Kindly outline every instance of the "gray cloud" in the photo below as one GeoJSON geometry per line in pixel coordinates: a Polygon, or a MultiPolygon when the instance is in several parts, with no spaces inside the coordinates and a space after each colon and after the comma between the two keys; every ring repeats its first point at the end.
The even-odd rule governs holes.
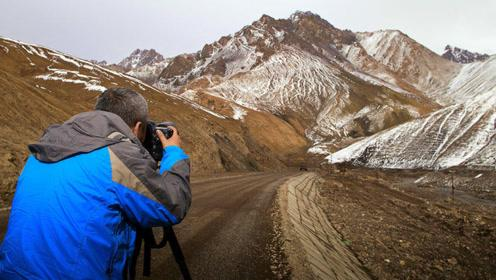
{"type": "Polygon", "coordinates": [[[474,51],[496,54],[496,37],[493,29],[496,24],[496,17],[490,14],[496,10],[496,1],[488,0],[471,1],[453,0],[424,0],[408,1],[386,0],[371,1],[364,0],[356,1],[308,0],[304,1],[256,0],[245,1],[223,0],[196,1],[186,0],[87,0],[83,1],[37,0],[5,0],[0,2],[0,35],[57,49],[87,59],[105,59],[114,63],[126,56],[135,48],[154,48],[166,56],[171,56],[200,49],[204,44],[217,40],[220,36],[233,33],[265,14],[278,18],[286,18],[296,10],[309,10],[320,15],[336,27],[350,29],[354,31],[372,31],[380,29],[398,29],[439,54],[447,43],[474,51]]]}

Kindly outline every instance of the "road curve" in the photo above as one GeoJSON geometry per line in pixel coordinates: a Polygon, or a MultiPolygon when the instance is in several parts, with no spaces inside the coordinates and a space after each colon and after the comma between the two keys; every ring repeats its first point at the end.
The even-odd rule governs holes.
{"type": "MultiPolygon", "coordinates": [[[[223,176],[196,179],[192,180],[193,203],[184,221],[174,229],[182,248],[193,279],[272,279],[276,277],[271,270],[271,253],[273,257],[275,252],[270,252],[269,248],[273,238],[273,224],[271,218],[271,212],[278,187],[296,173],[247,173],[238,175],[227,174],[223,176]]],[[[169,247],[152,251],[152,279],[180,279],[180,274],[169,247]]],[[[7,220],[4,214],[0,220],[0,238],[2,238],[6,227],[7,220]]],[[[137,278],[141,279],[141,258],[138,262],[137,278]]]]}

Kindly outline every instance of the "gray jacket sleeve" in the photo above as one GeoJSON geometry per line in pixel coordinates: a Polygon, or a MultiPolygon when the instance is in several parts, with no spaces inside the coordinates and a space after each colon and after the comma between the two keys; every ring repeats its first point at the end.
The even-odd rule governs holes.
{"type": "Polygon", "coordinates": [[[190,173],[189,157],[178,147],[165,150],[160,170],[157,168],[157,164],[143,146],[128,141],[124,141],[110,146],[109,149],[113,181],[125,187],[122,192],[118,191],[119,200],[124,211],[130,218],[143,227],[160,226],[179,223],[185,216],[191,204],[190,173]]]}

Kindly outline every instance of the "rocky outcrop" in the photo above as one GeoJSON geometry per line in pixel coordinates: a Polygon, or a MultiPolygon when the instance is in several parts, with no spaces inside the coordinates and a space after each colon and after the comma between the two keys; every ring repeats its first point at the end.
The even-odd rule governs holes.
{"type": "Polygon", "coordinates": [[[450,45],[446,45],[443,55],[441,56],[449,60],[457,63],[466,64],[475,62],[480,61],[484,61],[488,59],[490,55],[486,54],[482,54],[475,52],[471,52],[467,50],[456,47],[450,45]]]}

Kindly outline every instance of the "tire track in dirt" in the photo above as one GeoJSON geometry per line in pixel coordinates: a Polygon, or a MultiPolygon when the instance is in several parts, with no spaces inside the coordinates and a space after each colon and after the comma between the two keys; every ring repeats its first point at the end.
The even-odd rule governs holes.
{"type": "Polygon", "coordinates": [[[285,244],[284,249],[289,257],[289,262],[293,270],[293,278],[298,279],[370,279],[369,275],[363,270],[363,266],[355,256],[343,243],[340,234],[336,231],[327,218],[320,204],[321,197],[317,189],[320,179],[315,173],[307,173],[291,179],[280,189],[279,198],[282,214],[283,233],[287,241],[285,244]]]}

